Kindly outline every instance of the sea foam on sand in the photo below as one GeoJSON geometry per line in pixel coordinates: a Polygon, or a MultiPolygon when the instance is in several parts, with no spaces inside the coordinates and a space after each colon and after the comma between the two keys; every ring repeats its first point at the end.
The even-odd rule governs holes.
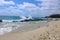
{"type": "Polygon", "coordinates": [[[0,28],[0,35],[2,35],[8,32],[11,32],[12,31],[12,27],[8,27],[4,28],[0,28]]]}
{"type": "Polygon", "coordinates": [[[21,26],[13,23],[8,24],[10,23],[7,24],[1,24],[0,29],[0,35],[4,35],[4,34],[12,31],[18,28],[19,27],[21,26]]]}

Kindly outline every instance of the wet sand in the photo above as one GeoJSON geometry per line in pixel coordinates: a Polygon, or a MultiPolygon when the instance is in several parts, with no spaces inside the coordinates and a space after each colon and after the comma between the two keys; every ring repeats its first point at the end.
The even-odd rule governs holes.
{"type": "MultiPolygon", "coordinates": [[[[42,27],[29,31],[23,32],[19,32],[17,31],[12,33],[8,33],[4,35],[0,36],[0,40],[60,40],[60,21],[51,21],[46,23],[48,23],[48,25],[43,27],[42,27]]],[[[37,26],[40,24],[36,25],[37,26]]],[[[32,25],[32,27],[33,27],[33,26],[32,25]]],[[[19,28],[18,27],[18,29],[19,29],[19,28]]],[[[20,27],[20,29],[21,29],[21,28],[20,27]]]]}
{"type": "Polygon", "coordinates": [[[31,23],[33,22],[29,23],[31,22],[25,23],[23,24],[22,22],[22,26],[17,29],[11,32],[14,32],[12,33],[21,32],[25,32],[35,30],[41,27],[47,26],[48,25],[47,21],[38,21],[36,22],[35,22],[31,23]]]}

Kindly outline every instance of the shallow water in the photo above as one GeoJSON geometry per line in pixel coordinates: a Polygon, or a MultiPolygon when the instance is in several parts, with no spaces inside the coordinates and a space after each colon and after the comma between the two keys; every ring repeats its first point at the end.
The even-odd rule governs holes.
{"type": "Polygon", "coordinates": [[[5,34],[3,33],[11,32],[13,30],[18,29],[16,28],[20,27],[20,23],[8,22],[1,22],[0,25],[0,35],[5,34]]]}
{"type": "MultiPolygon", "coordinates": [[[[47,22],[46,21],[34,21],[34,22],[31,21],[31,22],[0,22],[0,35],[3,35],[3,34],[10,32],[20,27],[22,27],[22,26],[28,26],[24,28],[24,30],[28,30],[28,29],[32,30],[31,29],[34,29],[38,27],[33,27],[33,28],[30,28],[30,26],[35,25],[35,24],[38,24],[38,26],[47,26],[47,22]],[[29,28],[27,29],[27,28],[29,28]],[[39,25],[40,24],[40,25],[39,25]],[[29,26],[29,27],[28,27],[29,26]]],[[[22,31],[22,28],[21,31],[22,31]]]]}

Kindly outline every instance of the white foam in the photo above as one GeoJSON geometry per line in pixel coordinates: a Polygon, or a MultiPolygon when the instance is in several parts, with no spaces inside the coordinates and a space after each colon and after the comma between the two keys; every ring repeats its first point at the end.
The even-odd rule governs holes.
{"type": "Polygon", "coordinates": [[[3,35],[4,34],[12,31],[12,27],[8,27],[6,28],[0,28],[0,35],[3,35]]]}
{"type": "Polygon", "coordinates": [[[13,22],[13,20],[1,20],[4,22],[13,22]]]}

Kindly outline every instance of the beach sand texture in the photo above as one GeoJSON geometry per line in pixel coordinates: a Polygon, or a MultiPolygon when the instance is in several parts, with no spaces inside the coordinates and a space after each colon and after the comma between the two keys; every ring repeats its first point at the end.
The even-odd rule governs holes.
{"type": "Polygon", "coordinates": [[[0,40],[60,40],[60,21],[50,21],[49,23],[48,21],[48,26],[38,28],[38,29],[33,30],[26,32],[21,32],[23,33],[20,32],[10,33],[0,36],[0,40]]]}

